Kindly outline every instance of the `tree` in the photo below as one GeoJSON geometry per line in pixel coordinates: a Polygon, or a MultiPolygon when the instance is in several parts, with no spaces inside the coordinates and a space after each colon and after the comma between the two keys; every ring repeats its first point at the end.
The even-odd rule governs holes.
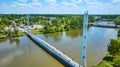
{"type": "Polygon", "coordinates": [[[65,30],[67,30],[67,31],[71,29],[70,26],[71,25],[65,25],[65,30]]]}
{"type": "Polygon", "coordinates": [[[114,62],[116,67],[120,67],[120,57],[118,56],[112,61],[114,62]]]}
{"type": "Polygon", "coordinates": [[[108,46],[108,51],[113,57],[117,55],[120,55],[120,42],[118,40],[112,39],[111,38],[110,44],[108,46]]]}
{"type": "Polygon", "coordinates": [[[94,22],[95,21],[93,16],[89,16],[89,22],[94,22]]]}
{"type": "Polygon", "coordinates": [[[5,25],[0,25],[0,32],[4,32],[3,31],[5,27],[5,25]]]}
{"type": "Polygon", "coordinates": [[[120,25],[120,16],[118,16],[118,17],[114,19],[114,23],[117,25],[120,25]]]}
{"type": "Polygon", "coordinates": [[[3,23],[7,26],[9,26],[11,24],[10,20],[6,19],[7,18],[2,18],[1,21],[3,23]]]}
{"type": "Polygon", "coordinates": [[[14,36],[18,36],[19,29],[18,31],[18,29],[14,29],[14,36]]]}
{"type": "Polygon", "coordinates": [[[16,25],[18,26],[22,25],[22,21],[18,20],[16,20],[16,25]]]}

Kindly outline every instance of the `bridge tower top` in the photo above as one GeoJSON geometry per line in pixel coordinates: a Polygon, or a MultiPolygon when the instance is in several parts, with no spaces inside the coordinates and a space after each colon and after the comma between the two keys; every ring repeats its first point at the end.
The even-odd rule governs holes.
{"type": "Polygon", "coordinates": [[[27,13],[26,18],[27,25],[26,25],[27,27],[26,31],[29,32],[30,32],[30,26],[29,19],[29,15],[27,13]]]}

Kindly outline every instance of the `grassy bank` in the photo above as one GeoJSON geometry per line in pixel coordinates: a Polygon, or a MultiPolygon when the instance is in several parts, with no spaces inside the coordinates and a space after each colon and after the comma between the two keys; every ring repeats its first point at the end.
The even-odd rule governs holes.
{"type": "Polygon", "coordinates": [[[117,56],[113,57],[109,54],[107,54],[99,64],[93,67],[120,67],[120,56],[117,56]]]}
{"type": "Polygon", "coordinates": [[[8,37],[7,36],[2,34],[0,34],[0,39],[4,39],[8,37]]]}
{"type": "Polygon", "coordinates": [[[29,31],[33,34],[39,34],[43,33],[43,29],[33,29],[35,30],[31,30],[29,31]]]}
{"type": "MultiPolygon", "coordinates": [[[[94,67],[120,67],[120,37],[118,33],[118,39],[112,39],[110,40],[110,44],[106,47],[109,47],[107,49],[108,53],[102,60],[99,64],[94,67]]],[[[119,31],[119,33],[120,33],[120,32],[119,31]]]]}
{"type": "Polygon", "coordinates": [[[21,31],[18,32],[18,37],[26,35],[25,34],[25,33],[21,31]]]}
{"type": "Polygon", "coordinates": [[[95,67],[113,67],[113,58],[109,53],[107,54],[106,55],[98,65],[94,66],[95,67]]]}
{"type": "Polygon", "coordinates": [[[103,60],[96,66],[94,67],[114,67],[106,61],[104,60],[103,60]]]}
{"type": "Polygon", "coordinates": [[[26,35],[23,33],[25,32],[19,31],[18,31],[16,35],[14,32],[11,32],[7,33],[9,32],[5,33],[7,32],[1,33],[0,34],[0,39],[4,39],[10,37],[18,37],[26,35]]]}

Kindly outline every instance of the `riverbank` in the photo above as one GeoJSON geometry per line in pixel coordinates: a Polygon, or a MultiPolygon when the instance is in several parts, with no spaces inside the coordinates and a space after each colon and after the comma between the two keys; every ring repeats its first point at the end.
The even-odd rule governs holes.
{"type": "Polygon", "coordinates": [[[78,28],[80,29],[76,29],[66,30],[60,31],[50,32],[46,32],[46,30],[42,29],[37,29],[31,30],[29,31],[33,34],[45,34],[54,33],[66,31],[70,31],[77,30],[81,30],[81,34],[82,32],[82,28],[78,28]]]}
{"type": "MultiPolygon", "coordinates": [[[[20,37],[25,35],[25,33],[21,31],[20,32],[19,30],[17,35],[12,34],[8,36],[9,35],[4,34],[4,36],[1,32],[0,35],[0,39],[3,39],[11,37],[20,37]]],[[[46,31],[43,29],[34,29],[29,31],[31,32],[31,33],[35,35],[38,34],[49,34],[50,32],[47,33],[43,31],[46,31]]],[[[52,33],[60,32],[67,31],[80,30],[81,30],[81,34],[82,33],[82,29],[73,29],[69,30],[65,30],[61,31],[51,32],[52,33]]]]}
{"type": "Polygon", "coordinates": [[[116,56],[114,57],[108,53],[107,55],[106,53],[106,55],[98,65],[94,66],[95,67],[120,67],[120,56],[116,56]]]}
{"type": "Polygon", "coordinates": [[[4,39],[8,37],[7,36],[2,34],[0,34],[0,39],[4,39]]]}
{"type": "Polygon", "coordinates": [[[8,36],[8,34],[4,32],[4,34],[2,33],[0,33],[0,39],[5,39],[11,37],[20,37],[25,35],[24,32],[20,31],[17,31],[19,32],[15,35],[14,33],[10,33],[8,36]]]}
{"type": "Polygon", "coordinates": [[[112,66],[113,62],[112,63],[113,59],[112,57],[108,52],[106,55],[98,65],[92,67],[114,67],[112,66]]]}
{"type": "Polygon", "coordinates": [[[118,38],[116,39],[111,39],[110,44],[106,47],[109,47],[107,49],[108,53],[106,55],[98,65],[97,65],[93,67],[120,67],[120,30],[119,28],[118,34],[118,38]]]}

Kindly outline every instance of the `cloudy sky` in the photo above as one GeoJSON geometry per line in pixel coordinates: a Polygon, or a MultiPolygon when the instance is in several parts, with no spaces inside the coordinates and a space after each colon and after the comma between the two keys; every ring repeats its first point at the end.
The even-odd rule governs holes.
{"type": "Polygon", "coordinates": [[[81,14],[85,11],[89,11],[90,14],[120,14],[120,0],[0,0],[0,14],[26,14],[26,13],[33,14],[77,14],[81,13],[81,14]]]}

